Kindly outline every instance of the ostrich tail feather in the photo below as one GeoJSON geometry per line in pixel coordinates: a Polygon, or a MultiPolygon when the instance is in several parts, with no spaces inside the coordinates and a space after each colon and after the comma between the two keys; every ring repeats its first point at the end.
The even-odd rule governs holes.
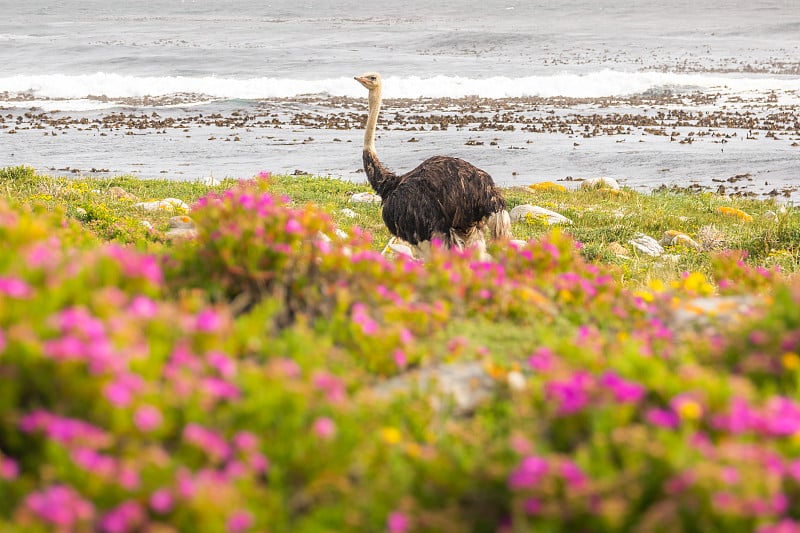
{"type": "Polygon", "coordinates": [[[492,239],[508,239],[512,238],[511,229],[511,219],[508,211],[504,209],[493,213],[488,217],[487,224],[492,239]]]}

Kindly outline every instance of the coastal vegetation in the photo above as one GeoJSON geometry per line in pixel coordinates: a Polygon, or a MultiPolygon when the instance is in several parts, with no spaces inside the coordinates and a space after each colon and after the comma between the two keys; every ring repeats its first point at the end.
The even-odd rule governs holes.
{"type": "Polygon", "coordinates": [[[555,225],[530,214],[513,223],[514,243],[490,243],[491,262],[472,253],[435,249],[426,263],[384,252],[389,239],[377,203],[353,203],[351,197],[368,186],[322,177],[262,175],[213,185],[169,180],[52,178],[17,166],[0,170],[0,529],[6,531],[391,531],[537,531],[800,532],[800,285],[797,280],[800,219],[795,209],[774,202],[668,189],[645,193],[609,188],[518,187],[504,190],[510,208],[530,203],[558,212],[572,223],[555,225]],[[138,202],[176,198],[190,206],[144,210],[138,202]],[[170,234],[175,217],[192,220],[192,236],[170,234]],[[663,243],[663,251],[652,255],[638,244],[645,235],[663,243]]]}

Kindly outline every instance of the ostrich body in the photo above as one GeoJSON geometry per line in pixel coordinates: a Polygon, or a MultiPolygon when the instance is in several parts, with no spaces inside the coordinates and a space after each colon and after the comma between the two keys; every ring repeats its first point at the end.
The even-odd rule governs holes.
{"type": "Polygon", "coordinates": [[[485,250],[483,231],[488,226],[492,238],[510,238],[510,221],[504,198],[488,173],[461,159],[444,156],[431,157],[409,172],[399,176],[382,165],[375,151],[374,139],[381,103],[381,79],[378,73],[368,73],[354,78],[369,90],[369,110],[364,137],[363,164],[369,183],[383,201],[382,217],[391,234],[409,243],[423,256],[428,255],[431,239],[439,239],[446,247],[478,246],[485,250]]]}

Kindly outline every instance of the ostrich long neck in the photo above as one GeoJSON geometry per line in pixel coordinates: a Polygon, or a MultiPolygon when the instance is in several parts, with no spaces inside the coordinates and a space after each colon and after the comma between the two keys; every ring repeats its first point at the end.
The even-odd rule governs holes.
{"type": "Polygon", "coordinates": [[[396,188],[399,182],[397,175],[385,168],[381,163],[376,153],[374,141],[376,128],[381,105],[381,92],[380,87],[369,91],[369,109],[364,138],[363,154],[362,155],[364,167],[369,182],[373,189],[384,199],[396,188]]]}

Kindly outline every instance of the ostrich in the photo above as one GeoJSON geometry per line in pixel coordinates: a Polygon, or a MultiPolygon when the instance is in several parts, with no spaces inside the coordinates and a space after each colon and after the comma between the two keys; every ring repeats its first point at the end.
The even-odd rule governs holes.
{"type": "Polygon", "coordinates": [[[510,219],[503,196],[488,173],[461,159],[444,156],[433,156],[400,177],[381,164],[375,150],[374,139],[381,103],[381,78],[379,74],[370,72],[354,78],[369,90],[369,109],[364,138],[363,165],[370,184],[383,201],[382,217],[391,234],[411,244],[416,250],[418,256],[429,257],[431,239],[438,239],[445,247],[462,249],[468,246],[477,246],[485,254],[484,228],[488,227],[492,238],[510,238],[510,219]]]}

